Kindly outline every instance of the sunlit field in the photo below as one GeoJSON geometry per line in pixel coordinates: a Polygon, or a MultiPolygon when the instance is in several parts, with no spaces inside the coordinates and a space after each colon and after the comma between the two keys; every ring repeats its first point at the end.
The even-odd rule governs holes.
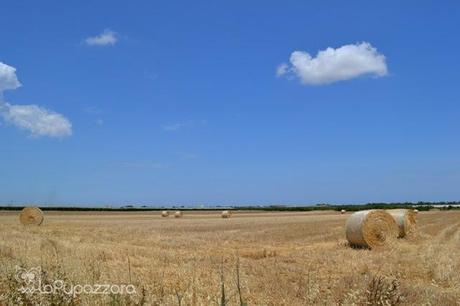
{"type": "Polygon", "coordinates": [[[323,212],[285,213],[235,212],[230,219],[222,219],[219,212],[185,212],[183,218],[162,218],[159,212],[137,213],[45,212],[45,221],[41,227],[24,227],[18,223],[18,212],[0,212],[0,284],[1,304],[16,304],[21,303],[104,305],[110,302],[114,305],[302,305],[318,304],[329,305],[460,305],[460,212],[431,211],[418,213],[418,230],[416,235],[378,249],[371,250],[350,248],[345,238],[345,223],[348,215],[330,211],[323,212]],[[136,293],[85,294],[67,295],[61,292],[57,294],[24,294],[19,291],[21,284],[17,276],[18,267],[26,270],[41,266],[41,280],[43,284],[62,279],[67,284],[132,284],[136,293]]]}

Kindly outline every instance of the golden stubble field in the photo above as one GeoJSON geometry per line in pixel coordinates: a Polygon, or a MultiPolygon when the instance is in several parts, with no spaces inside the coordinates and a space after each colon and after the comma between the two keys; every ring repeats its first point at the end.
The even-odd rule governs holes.
{"type": "Polygon", "coordinates": [[[181,219],[160,217],[160,212],[144,213],[45,212],[45,223],[39,227],[23,227],[18,222],[18,212],[0,212],[0,304],[35,303],[47,304],[120,305],[242,305],[394,305],[460,305],[460,212],[435,211],[418,213],[418,234],[408,239],[402,239],[379,250],[354,249],[349,247],[345,238],[345,223],[349,214],[342,215],[331,212],[284,213],[236,212],[231,219],[222,219],[219,212],[186,212],[181,219]],[[18,289],[21,285],[17,279],[17,266],[27,269],[41,266],[41,281],[46,284],[61,279],[67,284],[133,284],[137,294],[79,294],[74,296],[63,294],[20,294],[18,289]]]}

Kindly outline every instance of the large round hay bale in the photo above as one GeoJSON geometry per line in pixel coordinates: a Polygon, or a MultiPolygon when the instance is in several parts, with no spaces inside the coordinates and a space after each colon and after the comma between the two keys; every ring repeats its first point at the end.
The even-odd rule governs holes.
{"type": "Polygon", "coordinates": [[[168,217],[169,216],[169,212],[167,211],[162,211],[161,216],[164,217],[168,217]]]}
{"type": "Polygon", "coordinates": [[[398,225],[399,233],[398,237],[401,238],[405,237],[415,232],[416,228],[416,212],[410,209],[392,209],[390,210],[386,210],[394,219],[397,225],[398,225]]]}
{"type": "Polygon", "coordinates": [[[177,211],[174,213],[174,217],[177,218],[182,218],[182,214],[183,215],[181,211],[177,211]]]}
{"type": "Polygon", "coordinates": [[[227,210],[224,210],[221,215],[223,219],[224,218],[230,218],[231,216],[231,212],[227,210]]]}
{"type": "Polygon", "coordinates": [[[43,213],[41,209],[37,207],[25,207],[21,212],[19,216],[19,220],[21,224],[26,225],[34,225],[38,226],[42,224],[44,217],[43,213]]]}
{"type": "Polygon", "coordinates": [[[382,210],[366,210],[353,213],[348,219],[346,225],[346,236],[351,246],[373,248],[382,246],[390,240],[395,239],[398,235],[398,228],[394,219],[390,214],[382,210]]]}
{"type": "Polygon", "coordinates": [[[342,214],[345,214],[346,212],[347,211],[343,209],[339,212],[342,214]]]}

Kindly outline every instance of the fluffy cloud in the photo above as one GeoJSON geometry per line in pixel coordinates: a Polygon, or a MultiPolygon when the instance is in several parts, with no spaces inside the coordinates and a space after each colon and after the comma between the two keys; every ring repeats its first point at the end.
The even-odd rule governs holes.
{"type": "Polygon", "coordinates": [[[277,76],[282,76],[289,72],[289,65],[285,63],[280,64],[277,68],[277,71],[276,72],[277,76]]]}
{"type": "Polygon", "coordinates": [[[28,130],[33,136],[38,136],[61,137],[70,136],[72,133],[72,126],[69,120],[62,115],[50,110],[34,105],[11,105],[5,102],[2,115],[6,121],[11,123],[22,129],[28,130]]]}
{"type": "Polygon", "coordinates": [[[118,40],[118,36],[116,32],[109,30],[105,30],[105,31],[98,35],[93,37],[89,37],[85,39],[86,44],[90,46],[103,46],[112,45],[116,44],[118,40]]]}
{"type": "Polygon", "coordinates": [[[16,74],[16,70],[15,68],[0,62],[0,94],[4,93],[3,92],[3,91],[8,90],[15,89],[21,86],[21,85],[17,78],[16,74]]]}
{"type": "Polygon", "coordinates": [[[69,120],[62,115],[50,110],[34,105],[15,105],[7,103],[2,100],[3,91],[15,89],[21,86],[16,75],[16,69],[0,62],[0,116],[4,118],[4,120],[20,128],[28,131],[34,136],[64,137],[72,135],[72,126],[69,120]]]}
{"type": "Polygon", "coordinates": [[[277,76],[286,76],[293,75],[298,77],[303,84],[319,85],[332,83],[338,81],[351,79],[363,75],[385,76],[388,71],[384,55],[380,54],[370,43],[363,42],[358,44],[345,45],[336,49],[332,48],[328,48],[317,53],[316,57],[312,57],[309,53],[302,51],[294,51],[290,57],[290,64],[283,63],[277,67],[277,76]]]}

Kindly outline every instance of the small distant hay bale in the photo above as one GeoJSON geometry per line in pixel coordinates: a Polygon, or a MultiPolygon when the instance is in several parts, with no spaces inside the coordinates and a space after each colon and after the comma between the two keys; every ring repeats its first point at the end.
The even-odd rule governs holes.
{"type": "Polygon", "coordinates": [[[162,211],[161,216],[164,217],[169,217],[169,212],[167,211],[162,211]]]}
{"type": "Polygon", "coordinates": [[[231,212],[227,210],[224,210],[221,215],[223,219],[224,218],[230,218],[231,216],[231,212]]]}
{"type": "Polygon", "coordinates": [[[397,225],[398,225],[399,233],[398,238],[402,238],[414,233],[416,230],[416,212],[413,211],[415,210],[407,209],[392,209],[390,210],[386,210],[394,219],[397,225]]]}
{"type": "Polygon", "coordinates": [[[25,207],[21,212],[19,216],[19,220],[21,224],[29,226],[30,225],[35,226],[39,226],[43,223],[44,217],[43,213],[41,209],[37,207],[25,207]]]}
{"type": "Polygon", "coordinates": [[[413,212],[417,214],[418,212],[419,214],[419,210],[418,209],[414,209],[413,212]]]}
{"type": "Polygon", "coordinates": [[[177,218],[182,218],[183,214],[181,211],[177,211],[174,213],[174,217],[177,218]]]}
{"type": "Polygon", "coordinates": [[[366,210],[353,213],[348,219],[346,223],[346,237],[351,246],[359,247],[374,248],[383,246],[390,241],[394,239],[398,236],[398,227],[392,216],[388,213],[382,210],[366,210]]]}
{"type": "Polygon", "coordinates": [[[347,211],[343,209],[339,212],[342,214],[345,214],[346,212],[347,211]]]}

